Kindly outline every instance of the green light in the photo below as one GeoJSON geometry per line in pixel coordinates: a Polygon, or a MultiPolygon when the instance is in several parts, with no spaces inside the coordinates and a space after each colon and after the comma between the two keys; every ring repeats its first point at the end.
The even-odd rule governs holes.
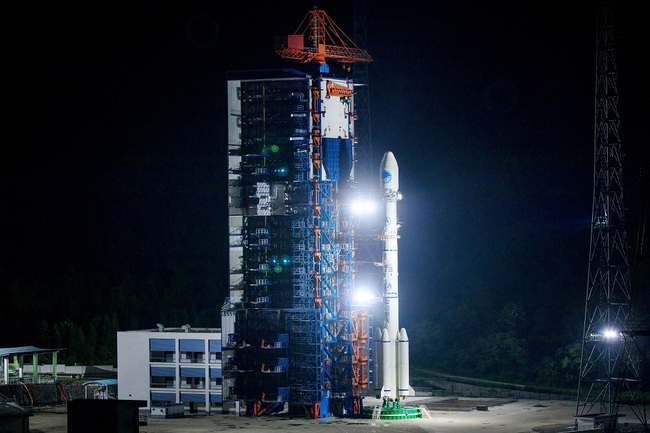
{"type": "Polygon", "coordinates": [[[274,267],[274,271],[277,273],[281,273],[283,269],[282,266],[278,265],[274,267]]]}
{"type": "Polygon", "coordinates": [[[271,146],[271,150],[273,153],[277,153],[279,150],[279,146],[277,145],[273,145],[271,146]]]}

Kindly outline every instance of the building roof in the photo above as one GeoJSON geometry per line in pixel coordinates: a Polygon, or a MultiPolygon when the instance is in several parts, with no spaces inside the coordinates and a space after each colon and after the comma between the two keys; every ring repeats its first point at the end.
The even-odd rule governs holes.
{"type": "Polygon", "coordinates": [[[39,353],[49,353],[56,352],[64,350],[60,348],[54,349],[39,348],[34,346],[22,346],[18,347],[0,348],[0,357],[4,357],[14,355],[19,355],[39,353]]]}
{"type": "Polygon", "coordinates": [[[10,401],[0,403],[0,417],[4,418],[7,417],[26,417],[33,416],[27,410],[21,407],[15,403],[10,401]]]}
{"type": "Polygon", "coordinates": [[[98,380],[92,380],[82,383],[83,386],[93,385],[96,384],[100,385],[109,386],[117,385],[118,383],[117,379],[100,379],[98,380]]]}
{"type": "Polygon", "coordinates": [[[134,330],[118,331],[119,334],[130,333],[191,333],[198,334],[202,333],[207,334],[217,334],[221,332],[221,328],[193,328],[189,326],[185,328],[181,327],[166,327],[160,324],[160,327],[156,329],[146,329],[134,330]]]}

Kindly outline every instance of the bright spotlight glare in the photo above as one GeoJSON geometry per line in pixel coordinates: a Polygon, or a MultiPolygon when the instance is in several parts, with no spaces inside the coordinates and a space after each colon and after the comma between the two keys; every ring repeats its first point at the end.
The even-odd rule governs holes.
{"type": "Polygon", "coordinates": [[[366,290],[360,289],[354,291],[353,297],[352,299],[353,303],[358,305],[361,304],[366,304],[373,300],[374,298],[373,294],[370,292],[366,290]]]}
{"type": "Polygon", "coordinates": [[[352,203],[351,208],[354,213],[359,214],[366,214],[373,213],[377,207],[375,202],[368,200],[357,200],[352,203]]]}
{"type": "Polygon", "coordinates": [[[608,329],[604,331],[603,334],[604,339],[609,340],[613,340],[618,339],[619,335],[619,334],[616,330],[610,329],[608,329]]]}

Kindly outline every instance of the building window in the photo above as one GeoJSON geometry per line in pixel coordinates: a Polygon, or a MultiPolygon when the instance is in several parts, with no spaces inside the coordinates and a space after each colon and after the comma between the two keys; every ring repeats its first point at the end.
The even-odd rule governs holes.
{"type": "Polygon", "coordinates": [[[173,352],[152,351],[151,353],[150,351],[150,362],[164,362],[171,363],[175,362],[174,352],[173,352]]]}
{"type": "Polygon", "coordinates": [[[179,341],[180,353],[180,363],[205,363],[205,340],[196,340],[182,339],[179,341]]]}
{"type": "Polygon", "coordinates": [[[209,340],[209,363],[213,364],[221,362],[221,350],[222,344],[221,340],[209,340]]]}
{"type": "Polygon", "coordinates": [[[152,376],[151,379],[151,388],[175,388],[175,378],[171,377],[164,377],[152,376]]]}
{"type": "Polygon", "coordinates": [[[185,389],[205,389],[205,377],[182,377],[181,380],[180,388],[185,389]]]}
{"type": "Polygon", "coordinates": [[[176,398],[175,393],[155,392],[151,392],[150,397],[152,405],[160,405],[172,403],[176,402],[176,398]]]}
{"type": "Polygon", "coordinates": [[[155,367],[151,367],[150,374],[150,388],[176,388],[176,372],[174,367],[157,367],[153,366],[155,367]]]}
{"type": "Polygon", "coordinates": [[[175,362],[175,343],[174,339],[150,339],[150,362],[160,362],[171,363],[175,362]]]}
{"type": "Polygon", "coordinates": [[[210,393],[210,406],[213,407],[222,406],[223,401],[223,397],[222,394],[218,393],[210,393]]]}
{"type": "Polygon", "coordinates": [[[209,372],[210,377],[210,381],[209,386],[211,390],[220,389],[222,389],[222,372],[220,368],[210,367],[209,372]]]}
{"type": "Polygon", "coordinates": [[[203,368],[195,368],[181,367],[180,374],[180,388],[185,389],[205,389],[206,384],[205,371],[203,368]]]}
{"type": "Polygon", "coordinates": [[[180,399],[183,403],[188,404],[189,402],[190,411],[194,410],[198,411],[199,410],[205,410],[206,404],[206,394],[200,394],[188,392],[180,392],[180,399]]]}
{"type": "Polygon", "coordinates": [[[210,388],[211,390],[220,389],[222,388],[222,378],[210,378],[210,388]]]}
{"type": "Polygon", "coordinates": [[[205,353],[201,352],[180,352],[180,362],[183,363],[205,363],[204,359],[205,353]]]}

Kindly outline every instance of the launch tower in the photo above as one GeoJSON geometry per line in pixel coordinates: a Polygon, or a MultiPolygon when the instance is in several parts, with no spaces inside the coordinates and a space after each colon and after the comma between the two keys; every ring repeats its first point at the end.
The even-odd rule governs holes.
{"type": "Polygon", "coordinates": [[[275,411],[289,403],[290,408],[308,408],[315,419],[337,413],[361,413],[360,391],[368,385],[367,355],[363,355],[368,333],[365,317],[352,311],[350,301],[353,261],[352,225],[345,198],[352,186],[354,173],[354,92],[348,80],[309,75],[295,70],[233,72],[228,79],[229,133],[229,184],[230,294],[222,310],[224,400],[245,400],[252,416],[275,411]]]}

